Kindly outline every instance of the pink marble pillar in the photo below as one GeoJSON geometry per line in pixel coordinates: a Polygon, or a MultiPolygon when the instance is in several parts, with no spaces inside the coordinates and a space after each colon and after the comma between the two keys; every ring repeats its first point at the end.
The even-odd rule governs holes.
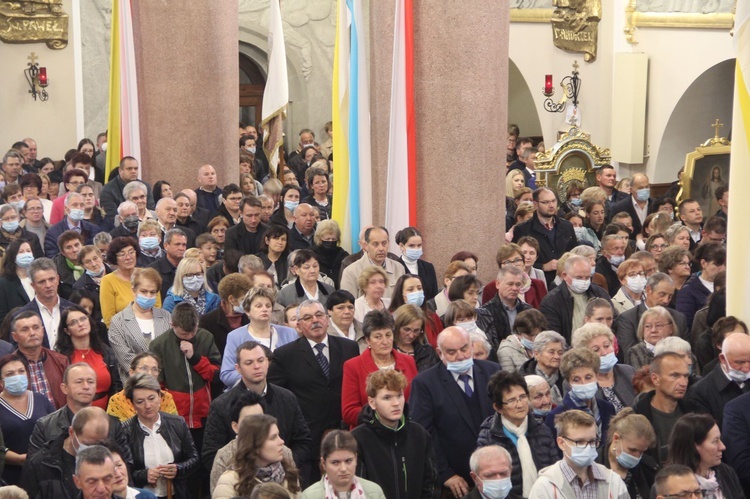
{"type": "MultiPolygon", "coordinates": [[[[439,280],[452,255],[459,250],[470,250],[479,256],[479,276],[485,282],[494,279],[497,269],[495,254],[503,242],[505,207],[505,150],[507,126],[508,43],[509,7],[507,2],[492,0],[477,0],[465,2],[414,2],[414,63],[418,181],[418,227],[425,235],[425,259],[435,264],[439,280]]],[[[373,168],[373,195],[375,224],[384,222],[385,211],[393,40],[394,0],[379,0],[370,3],[371,74],[373,168]]]]}
{"type": "Polygon", "coordinates": [[[197,187],[197,169],[206,162],[216,168],[219,186],[238,181],[238,113],[239,91],[238,46],[238,2],[222,2],[221,6],[208,2],[178,1],[140,1],[132,3],[139,91],[143,176],[146,181],[168,180],[175,190],[197,187]]]}

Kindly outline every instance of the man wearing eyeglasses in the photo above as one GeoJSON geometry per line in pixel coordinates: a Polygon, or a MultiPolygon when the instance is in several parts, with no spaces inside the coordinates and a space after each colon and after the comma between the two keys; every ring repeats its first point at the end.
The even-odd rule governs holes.
{"type": "Polygon", "coordinates": [[[539,477],[532,488],[528,498],[536,499],[559,497],[586,499],[584,498],[597,498],[626,499],[630,497],[626,486],[620,476],[612,472],[604,466],[594,462],[597,457],[597,448],[600,443],[597,437],[597,428],[595,419],[591,415],[579,410],[570,410],[558,415],[555,420],[555,426],[558,434],[557,445],[563,454],[563,459],[539,472],[539,477]]]}
{"type": "Polygon", "coordinates": [[[700,487],[693,470],[686,466],[673,464],[665,466],[657,474],[655,480],[656,499],[686,499],[701,498],[705,497],[705,493],[700,487]]]}
{"type": "Polygon", "coordinates": [[[311,459],[303,469],[302,484],[311,484],[320,479],[320,473],[317,465],[321,440],[325,431],[329,429],[339,429],[342,421],[341,406],[341,393],[344,362],[359,355],[359,348],[355,342],[346,338],[327,334],[329,318],[322,304],[315,300],[305,300],[297,309],[297,328],[300,338],[280,347],[274,351],[274,359],[270,366],[267,379],[271,383],[287,389],[294,393],[310,430],[313,451],[311,459]]]}

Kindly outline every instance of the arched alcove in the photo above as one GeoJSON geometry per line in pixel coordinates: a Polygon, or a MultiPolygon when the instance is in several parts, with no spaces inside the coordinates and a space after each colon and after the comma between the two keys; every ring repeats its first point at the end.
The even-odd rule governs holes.
{"type": "MultiPolygon", "coordinates": [[[[543,136],[542,128],[536,106],[530,89],[524,77],[521,72],[513,61],[509,59],[508,94],[508,122],[516,124],[519,126],[522,136],[541,137],[543,136]]],[[[549,147],[553,144],[546,144],[549,147]]]]}
{"type": "Polygon", "coordinates": [[[658,184],[675,181],[678,172],[684,165],[686,155],[715,134],[711,124],[718,118],[725,127],[719,132],[724,136],[729,136],[729,128],[731,124],[734,88],[735,59],[728,59],[713,66],[702,73],[685,91],[674,108],[666,125],[660,146],[655,169],[654,181],[658,184]]]}

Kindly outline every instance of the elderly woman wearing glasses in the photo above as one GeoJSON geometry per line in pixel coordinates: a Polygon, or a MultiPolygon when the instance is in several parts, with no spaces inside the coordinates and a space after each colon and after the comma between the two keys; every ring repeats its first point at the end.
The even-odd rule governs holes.
{"type": "MultiPolygon", "coordinates": [[[[156,378],[158,378],[161,368],[160,360],[158,356],[151,352],[142,352],[134,357],[128,375],[132,377],[139,373],[150,374],[156,378]]],[[[135,409],[131,401],[127,398],[124,389],[111,396],[107,407],[107,413],[118,418],[121,422],[129,419],[136,415],[135,409]]],[[[173,397],[169,392],[162,392],[160,411],[167,413],[177,415],[178,413],[173,397]]]]}
{"type": "Polygon", "coordinates": [[[635,370],[639,369],[650,364],[654,357],[654,349],[658,342],[665,338],[675,334],[675,326],[674,321],[670,313],[664,307],[656,306],[645,311],[641,317],[637,331],[637,337],[639,342],[628,350],[627,355],[627,361],[635,370]]]}

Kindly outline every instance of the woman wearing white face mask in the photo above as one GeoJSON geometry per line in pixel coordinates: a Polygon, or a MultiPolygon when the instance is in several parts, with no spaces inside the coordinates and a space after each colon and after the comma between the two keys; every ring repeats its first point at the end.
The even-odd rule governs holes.
{"type": "Polygon", "coordinates": [[[560,365],[560,372],[569,388],[560,405],[550,412],[544,421],[556,435],[555,418],[558,414],[571,410],[580,410],[594,417],[597,429],[597,436],[600,441],[606,441],[610,418],[616,414],[614,406],[609,402],[596,396],[599,389],[597,379],[600,368],[600,357],[586,348],[573,348],[563,355],[560,365]]]}
{"type": "Polygon", "coordinates": [[[633,308],[641,303],[643,290],[644,290],[647,280],[642,264],[636,260],[629,259],[620,264],[616,273],[621,285],[619,290],[612,299],[613,304],[618,313],[622,313],[633,308]]]}
{"type": "Polygon", "coordinates": [[[169,290],[163,306],[164,309],[171,312],[177,303],[184,301],[191,303],[196,309],[199,316],[212,311],[218,307],[220,303],[220,297],[211,291],[206,282],[205,271],[200,261],[196,258],[183,258],[176,269],[174,285],[169,290]]]}
{"type": "Polygon", "coordinates": [[[598,389],[597,396],[610,402],[618,413],[625,407],[630,407],[634,403],[636,394],[632,382],[635,371],[632,366],[625,364],[619,364],[614,351],[615,338],[608,326],[591,321],[575,331],[572,337],[572,347],[577,348],[585,348],[600,357],[600,367],[597,376],[598,389]]]}
{"type": "Polygon", "coordinates": [[[615,473],[619,475],[626,484],[630,497],[649,497],[658,465],[654,458],[646,453],[650,446],[655,445],[656,437],[653,428],[646,417],[639,414],[635,414],[632,408],[626,408],[611,419],[609,437],[606,445],[600,448],[598,462],[609,468],[615,473]]]}
{"type": "Polygon", "coordinates": [[[435,297],[438,292],[437,278],[433,264],[422,259],[423,253],[423,239],[421,234],[417,228],[413,227],[408,227],[396,233],[395,240],[399,247],[402,254],[399,260],[404,266],[408,274],[418,275],[422,282],[425,299],[427,301],[435,297]]]}

